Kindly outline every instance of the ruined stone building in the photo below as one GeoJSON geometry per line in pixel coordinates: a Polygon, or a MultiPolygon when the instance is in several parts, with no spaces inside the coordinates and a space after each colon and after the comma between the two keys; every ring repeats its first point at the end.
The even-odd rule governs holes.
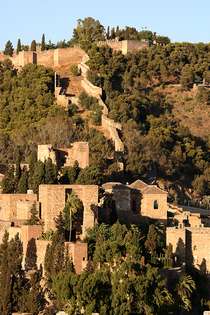
{"type": "Polygon", "coordinates": [[[168,206],[167,199],[167,192],[154,185],[148,185],[140,180],[138,180],[133,183],[129,185],[124,185],[120,183],[114,182],[106,183],[102,186],[106,192],[112,194],[115,202],[116,209],[118,216],[122,221],[126,222],[130,221],[134,223],[139,223],[142,219],[142,217],[150,219],[156,219],[166,223],[167,219],[168,206]]]}
{"type": "Polygon", "coordinates": [[[166,230],[166,239],[167,245],[172,245],[172,250],[174,254],[176,259],[180,264],[184,262],[185,263],[191,264],[202,272],[209,273],[210,271],[210,215],[209,210],[191,208],[187,209],[183,208],[177,208],[171,205],[170,204],[170,225],[174,226],[168,226],[166,230]],[[174,218],[171,218],[172,214],[174,218]]]}
{"type": "Polygon", "coordinates": [[[89,146],[88,142],[76,142],[72,144],[71,144],[70,148],[55,148],[50,144],[48,144],[38,145],[37,159],[43,162],[44,162],[49,158],[51,159],[54,164],[59,166],[60,167],[66,167],[73,166],[76,160],[78,163],[80,168],[84,168],[88,166],[89,166],[89,146]]]}

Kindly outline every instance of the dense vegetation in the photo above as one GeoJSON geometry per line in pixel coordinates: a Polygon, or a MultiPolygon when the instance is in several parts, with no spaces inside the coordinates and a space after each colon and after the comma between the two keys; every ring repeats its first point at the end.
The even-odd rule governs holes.
{"type": "MultiPolygon", "coordinates": [[[[144,315],[171,314],[192,314],[192,307],[197,315],[204,309],[208,309],[209,299],[209,293],[205,285],[206,279],[188,267],[175,277],[170,277],[170,267],[174,265],[173,257],[170,247],[165,249],[164,232],[159,225],[150,225],[149,229],[145,226],[140,227],[134,226],[127,227],[118,223],[111,226],[102,224],[89,231],[87,238],[89,247],[88,251],[90,261],[85,269],[80,275],[76,274],[73,264],[64,245],[65,240],[65,216],[61,214],[56,219],[57,230],[50,236],[51,242],[48,246],[45,258],[45,266],[44,288],[40,287],[40,282],[43,278],[42,271],[36,263],[36,246],[33,239],[28,246],[25,264],[25,270],[22,269],[22,246],[18,237],[9,241],[6,233],[0,248],[0,306],[1,314],[6,315],[13,311],[31,312],[35,315],[40,311],[44,310],[44,314],[55,314],[57,310],[65,310],[70,314],[79,314],[82,308],[87,315],[97,312],[101,314],[140,314],[144,315]],[[51,301],[49,306],[49,297],[51,301]]],[[[71,207],[76,205],[71,203],[71,207]]]]}

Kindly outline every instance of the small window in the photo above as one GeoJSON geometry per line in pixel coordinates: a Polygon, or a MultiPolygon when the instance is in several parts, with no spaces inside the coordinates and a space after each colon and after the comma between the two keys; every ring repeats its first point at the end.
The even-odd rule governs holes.
{"type": "Polygon", "coordinates": [[[155,200],[153,205],[154,209],[158,209],[158,202],[159,201],[155,200]]]}

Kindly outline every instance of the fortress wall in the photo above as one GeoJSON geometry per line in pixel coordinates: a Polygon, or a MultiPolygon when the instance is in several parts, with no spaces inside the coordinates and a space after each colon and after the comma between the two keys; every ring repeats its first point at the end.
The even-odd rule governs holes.
{"type": "Polygon", "coordinates": [[[68,48],[62,48],[55,50],[54,49],[55,59],[55,65],[64,65],[68,64],[69,66],[75,64],[79,64],[81,63],[83,58],[86,54],[81,48],[77,47],[72,47],[68,48]]]}
{"type": "Polygon", "coordinates": [[[32,203],[30,204],[36,203],[37,199],[37,195],[35,194],[0,194],[0,220],[7,221],[12,221],[16,219],[17,219],[17,203],[21,201],[27,201],[32,203]]]}
{"type": "Polygon", "coordinates": [[[51,242],[47,240],[38,240],[37,238],[36,242],[37,258],[37,267],[39,268],[41,264],[44,269],[44,264],[46,251],[48,244],[52,243],[51,242]]]}
{"type": "MultiPolygon", "coordinates": [[[[77,243],[70,242],[66,242],[65,245],[68,249],[69,253],[69,255],[72,259],[77,274],[81,273],[84,268],[86,267],[88,258],[87,247],[87,243],[75,242],[77,243]]],[[[37,256],[37,264],[38,268],[41,264],[44,268],[44,263],[46,250],[49,243],[50,245],[51,241],[43,240],[36,240],[37,256]]]]}
{"type": "Polygon", "coordinates": [[[106,130],[107,130],[110,135],[110,140],[111,138],[114,143],[115,147],[115,151],[119,152],[123,152],[124,150],[124,145],[119,136],[117,129],[121,130],[122,128],[121,124],[117,123],[113,120],[107,117],[108,115],[108,108],[101,98],[102,94],[102,89],[98,87],[93,85],[87,78],[87,72],[89,69],[89,67],[83,63],[78,67],[80,67],[84,78],[81,83],[81,84],[83,88],[86,92],[87,94],[97,98],[99,104],[102,108],[102,113],[103,113],[101,118],[102,122],[101,121],[102,127],[106,130]]]}
{"type": "Polygon", "coordinates": [[[169,226],[166,230],[166,237],[167,245],[171,244],[173,248],[173,252],[180,257],[184,261],[194,265],[198,269],[203,272],[210,272],[210,228],[203,227],[201,228],[190,227],[182,228],[173,228],[175,227],[169,228],[169,226]]]}
{"type": "Polygon", "coordinates": [[[126,42],[127,50],[127,52],[125,53],[132,52],[136,52],[140,50],[148,48],[149,46],[148,42],[144,41],[133,40],[124,41],[126,42]]]}
{"type": "Polygon", "coordinates": [[[81,71],[81,73],[86,79],[87,75],[87,74],[89,70],[89,68],[85,63],[81,62],[78,66],[78,67],[81,71]]]}
{"type": "Polygon", "coordinates": [[[66,242],[65,244],[69,251],[69,255],[70,255],[73,261],[75,268],[77,274],[80,274],[85,267],[87,266],[88,256],[88,250],[87,243],[77,242],[76,243],[70,242],[66,242]]]}
{"type": "Polygon", "coordinates": [[[148,42],[147,41],[133,40],[124,40],[120,41],[114,40],[109,40],[105,41],[102,41],[98,43],[99,48],[100,47],[102,46],[106,46],[106,45],[113,49],[113,51],[119,52],[118,51],[125,55],[130,52],[136,52],[145,48],[148,48],[149,46],[148,42]]]}
{"type": "Polygon", "coordinates": [[[170,243],[172,246],[173,253],[175,253],[180,254],[183,259],[185,259],[185,251],[186,235],[185,228],[179,228],[171,227],[167,227],[166,230],[166,243],[167,247],[170,243]],[[183,244],[183,246],[180,245],[183,244]]]}
{"type": "Polygon", "coordinates": [[[108,118],[107,116],[103,115],[102,116],[102,125],[104,129],[107,129],[110,135],[110,137],[113,141],[115,146],[115,151],[119,152],[123,152],[124,150],[124,145],[119,136],[117,129],[121,130],[121,124],[119,123],[114,122],[114,120],[108,118]]]}
{"type": "Polygon", "coordinates": [[[52,160],[53,164],[56,164],[56,155],[52,145],[50,144],[45,144],[41,145],[38,145],[37,155],[37,159],[38,161],[42,161],[44,163],[49,157],[52,160]]]}
{"type": "Polygon", "coordinates": [[[94,97],[98,98],[98,97],[102,96],[102,89],[99,87],[95,86],[89,81],[85,78],[81,81],[81,84],[86,93],[91,96],[94,97]]]}
{"type": "Polygon", "coordinates": [[[21,201],[17,201],[17,206],[16,204],[17,210],[17,220],[23,220],[28,221],[26,220],[30,219],[31,214],[31,210],[32,208],[34,203],[30,201],[25,201],[25,200],[23,201],[19,200],[21,201]]]}
{"type": "Polygon", "coordinates": [[[96,208],[98,204],[98,186],[94,185],[39,185],[39,199],[41,206],[41,216],[45,223],[44,228],[45,233],[47,230],[55,228],[55,224],[54,219],[64,208],[67,196],[72,191],[74,191],[78,197],[83,203],[84,208],[83,227],[83,234],[85,234],[86,229],[94,227],[95,216],[92,210],[92,205],[95,205],[96,208]]]}
{"type": "Polygon", "coordinates": [[[206,271],[210,272],[210,228],[187,228],[188,242],[187,241],[188,253],[189,251],[188,258],[193,257],[193,262],[194,266],[204,272],[206,271]]]}
{"type": "Polygon", "coordinates": [[[51,69],[54,65],[54,50],[48,50],[44,51],[39,51],[36,53],[37,57],[37,64],[40,65],[44,65],[46,67],[51,67],[51,69]]]}
{"type": "Polygon", "coordinates": [[[98,45],[99,47],[104,46],[108,46],[114,50],[115,51],[122,51],[122,41],[112,40],[105,40],[107,41],[102,41],[98,43],[98,45]]]}
{"type": "Polygon", "coordinates": [[[80,167],[83,169],[88,166],[89,166],[89,146],[88,142],[76,142],[74,143],[73,143],[71,148],[67,149],[63,149],[65,151],[67,151],[67,155],[68,154],[66,162],[64,166],[73,166],[76,160],[77,161],[78,161],[80,167]]]}
{"type": "Polygon", "coordinates": [[[101,97],[99,97],[98,102],[99,104],[102,108],[102,112],[104,116],[108,116],[108,111],[109,113],[108,108],[104,102],[102,101],[101,97]]]}

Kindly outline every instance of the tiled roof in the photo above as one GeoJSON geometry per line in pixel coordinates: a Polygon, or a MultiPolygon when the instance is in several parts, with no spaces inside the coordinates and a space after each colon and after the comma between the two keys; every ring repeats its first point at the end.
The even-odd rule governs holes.
{"type": "Polygon", "coordinates": [[[132,187],[130,188],[142,190],[143,189],[147,187],[148,185],[144,182],[141,180],[137,180],[128,186],[132,187]]]}
{"type": "Polygon", "coordinates": [[[167,194],[167,191],[165,191],[161,189],[155,185],[147,185],[147,188],[146,186],[143,190],[142,188],[142,193],[145,194],[167,194]]]}
{"type": "Polygon", "coordinates": [[[121,189],[119,188],[126,189],[124,188],[130,189],[130,187],[123,184],[119,182],[109,182],[105,183],[101,186],[105,189],[110,189],[117,188],[121,189]]]}

